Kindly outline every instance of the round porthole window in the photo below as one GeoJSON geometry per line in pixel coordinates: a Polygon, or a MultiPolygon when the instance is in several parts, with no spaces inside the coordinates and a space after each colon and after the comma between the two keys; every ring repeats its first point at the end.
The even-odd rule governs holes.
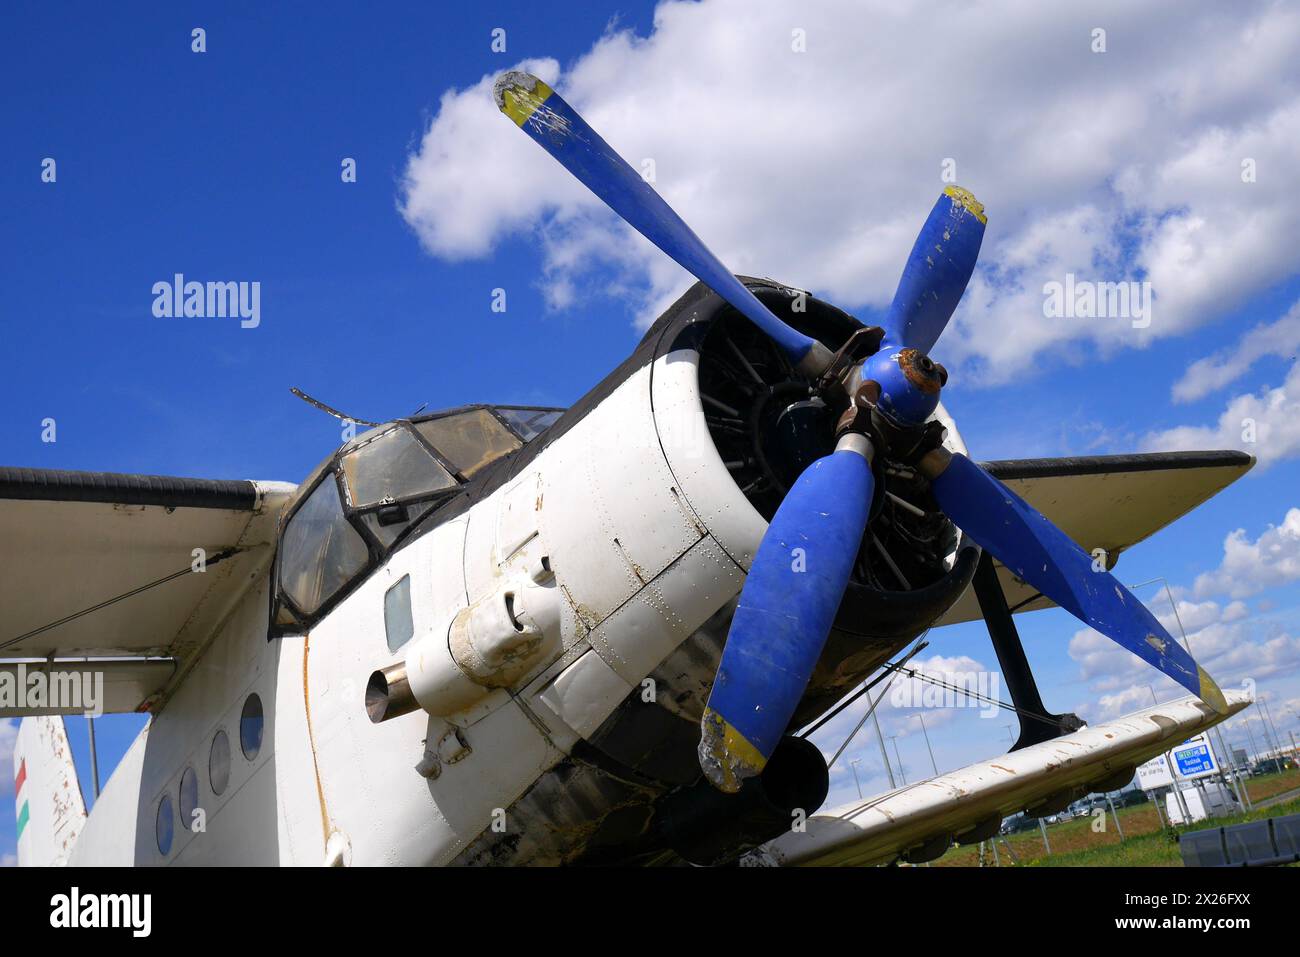
{"type": "Polygon", "coordinates": [[[244,704],[241,715],[240,724],[240,739],[241,749],[245,757],[251,761],[257,756],[262,745],[264,725],[264,720],[262,704],[258,695],[254,693],[249,695],[244,704]]]}
{"type": "Polygon", "coordinates": [[[159,851],[165,857],[169,852],[173,843],[174,829],[173,807],[169,795],[164,794],[158,808],[156,823],[156,838],[159,851]]]}
{"type": "Polygon", "coordinates": [[[225,730],[218,730],[213,739],[210,752],[209,769],[210,784],[214,794],[221,795],[229,784],[231,766],[231,753],[229,740],[225,730]]]}
{"type": "Polygon", "coordinates": [[[187,767],[181,778],[179,798],[180,822],[182,828],[193,830],[195,822],[195,812],[199,806],[199,789],[197,775],[193,768],[187,767]]]}

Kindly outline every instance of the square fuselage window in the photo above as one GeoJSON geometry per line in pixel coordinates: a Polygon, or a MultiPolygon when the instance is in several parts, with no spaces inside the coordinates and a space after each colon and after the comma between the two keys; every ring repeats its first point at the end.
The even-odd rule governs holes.
{"type": "Polygon", "coordinates": [[[387,642],[389,649],[395,652],[413,636],[413,624],[410,593],[410,574],[404,576],[386,592],[384,602],[384,614],[387,642]]]}

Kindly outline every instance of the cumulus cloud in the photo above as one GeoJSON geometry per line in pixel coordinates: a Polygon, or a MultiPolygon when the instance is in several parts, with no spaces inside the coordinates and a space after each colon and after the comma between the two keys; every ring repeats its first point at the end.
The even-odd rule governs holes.
{"type": "Polygon", "coordinates": [[[1228,385],[1244,374],[1260,359],[1270,356],[1294,359],[1300,346],[1300,300],[1279,320],[1257,326],[1242,337],[1233,348],[1193,362],[1173,387],[1172,396],[1175,401],[1184,402],[1201,398],[1228,385]]]}
{"type": "Polygon", "coordinates": [[[1077,713],[1086,720],[1096,723],[1120,717],[1145,708],[1157,703],[1152,696],[1152,686],[1148,684],[1133,684],[1115,692],[1101,695],[1095,704],[1084,704],[1077,713]]]}
{"type": "Polygon", "coordinates": [[[1197,596],[1224,595],[1237,599],[1253,595],[1268,588],[1300,580],[1300,508],[1290,508],[1280,525],[1271,525],[1252,542],[1240,527],[1225,537],[1223,558],[1218,568],[1197,577],[1193,589],[1197,596]]]}
{"type": "MultiPolygon", "coordinates": [[[[994,707],[959,694],[947,695],[932,683],[900,675],[885,694],[883,683],[871,692],[872,699],[880,699],[875,713],[885,736],[898,738],[889,744],[888,755],[892,766],[901,755],[908,781],[931,774],[930,747],[934,747],[941,772],[958,762],[944,759],[945,738],[934,732],[967,718],[991,734],[1002,734],[999,722],[978,720],[989,713],[1003,714],[994,707]],[[931,745],[925,743],[918,714],[922,715],[931,745]]],[[[856,797],[855,783],[849,761],[860,759],[856,781],[867,795],[888,789],[888,782],[874,728],[869,718],[830,773],[832,794],[828,807],[856,797]]],[[[935,678],[967,687],[994,698],[1007,698],[999,674],[974,657],[935,655],[911,660],[908,667],[935,678]]],[[[866,714],[869,706],[864,695],[811,736],[828,761],[866,714]]],[[[972,756],[961,754],[961,764],[972,756]]]]}
{"type": "MultiPolygon", "coordinates": [[[[657,188],[733,270],[779,278],[828,296],[848,308],[887,306],[917,229],[938,193],[945,159],[955,161],[957,179],[986,202],[991,216],[980,268],[942,346],[943,361],[971,381],[999,382],[1050,354],[1069,361],[1186,332],[1296,271],[1288,238],[1300,207],[1289,173],[1300,165],[1299,10],[1261,0],[1227,7],[1113,3],[1076,10],[1018,0],[916,7],[834,0],[818,3],[661,2],[648,37],[612,29],[563,69],[554,59],[522,64],[558,89],[634,166],[653,158],[657,188]],[[1153,322],[1143,331],[1124,319],[1047,319],[1042,286],[1068,274],[1099,281],[1148,280],[1154,293],[1153,322]],[[1093,28],[1106,29],[1106,53],[1093,52],[1093,28]],[[803,31],[807,52],[796,52],[794,31],[803,31]],[[1242,181],[1248,159],[1256,181],[1242,181]]],[[[429,253],[447,259],[488,256],[508,236],[529,236],[538,247],[540,283],[551,305],[561,309],[579,296],[611,296],[644,324],[690,281],[682,270],[631,232],[497,112],[487,77],[446,93],[405,170],[398,207],[429,253]]]]}
{"type": "MultiPolygon", "coordinates": [[[[1169,604],[1156,603],[1151,610],[1168,631],[1181,640],[1183,635],[1197,662],[1208,670],[1224,688],[1246,680],[1256,681],[1292,674],[1300,663],[1300,639],[1269,623],[1251,619],[1245,605],[1238,600],[1224,604],[1211,600],[1197,602],[1178,598],[1176,616],[1169,604]]],[[[1186,690],[1116,643],[1089,627],[1076,631],[1069,644],[1069,655],[1079,666],[1080,676],[1098,696],[1095,701],[1082,704],[1078,713],[1090,720],[1106,720],[1154,703],[1152,692],[1160,701],[1187,694],[1186,690]]]]}
{"type": "Polygon", "coordinates": [[[1145,448],[1158,451],[1233,448],[1255,455],[1262,468],[1300,454],[1300,362],[1291,366],[1283,385],[1275,388],[1266,387],[1257,392],[1230,397],[1215,424],[1203,426],[1180,426],[1148,434],[1141,442],[1145,448]]]}

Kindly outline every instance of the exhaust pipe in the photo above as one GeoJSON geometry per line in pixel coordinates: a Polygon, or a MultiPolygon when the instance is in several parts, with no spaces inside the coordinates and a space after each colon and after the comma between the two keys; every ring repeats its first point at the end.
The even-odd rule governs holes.
{"type": "Polygon", "coordinates": [[[365,696],[365,707],[372,723],[378,723],[413,712],[420,707],[410,687],[405,662],[400,662],[374,672],[368,680],[365,696]]]}
{"type": "Polygon", "coordinates": [[[498,581],[496,588],[410,643],[404,661],[373,672],[367,682],[366,708],[372,722],[377,723],[399,717],[420,708],[437,717],[449,717],[466,711],[498,688],[511,687],[540,661],[560,653],[561,637],[559,592],[548,558],[543,557],[520,574],[498,581]]]}

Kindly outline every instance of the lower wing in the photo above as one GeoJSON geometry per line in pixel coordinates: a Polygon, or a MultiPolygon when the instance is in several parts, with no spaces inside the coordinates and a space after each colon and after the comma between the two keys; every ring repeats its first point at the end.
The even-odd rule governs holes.
{"type": "Polygon", "coordinates": [[[742,863],[760,866],[855,866],[888,863],[906,854],[918,861],[939,856],[955,841],[967,844],[995,836],[1004,818],[1018,812],[1051,813],[1090,792],[1118,789],[1130,780],[1137,766],[1245,708],[1251,702],[1244,692],[1227,691],[1228,715],[1220,715],[1192,696],[1165,703],[881,795],[810,816],[805,832],[790,832],[751,852],[742,863]]]}

